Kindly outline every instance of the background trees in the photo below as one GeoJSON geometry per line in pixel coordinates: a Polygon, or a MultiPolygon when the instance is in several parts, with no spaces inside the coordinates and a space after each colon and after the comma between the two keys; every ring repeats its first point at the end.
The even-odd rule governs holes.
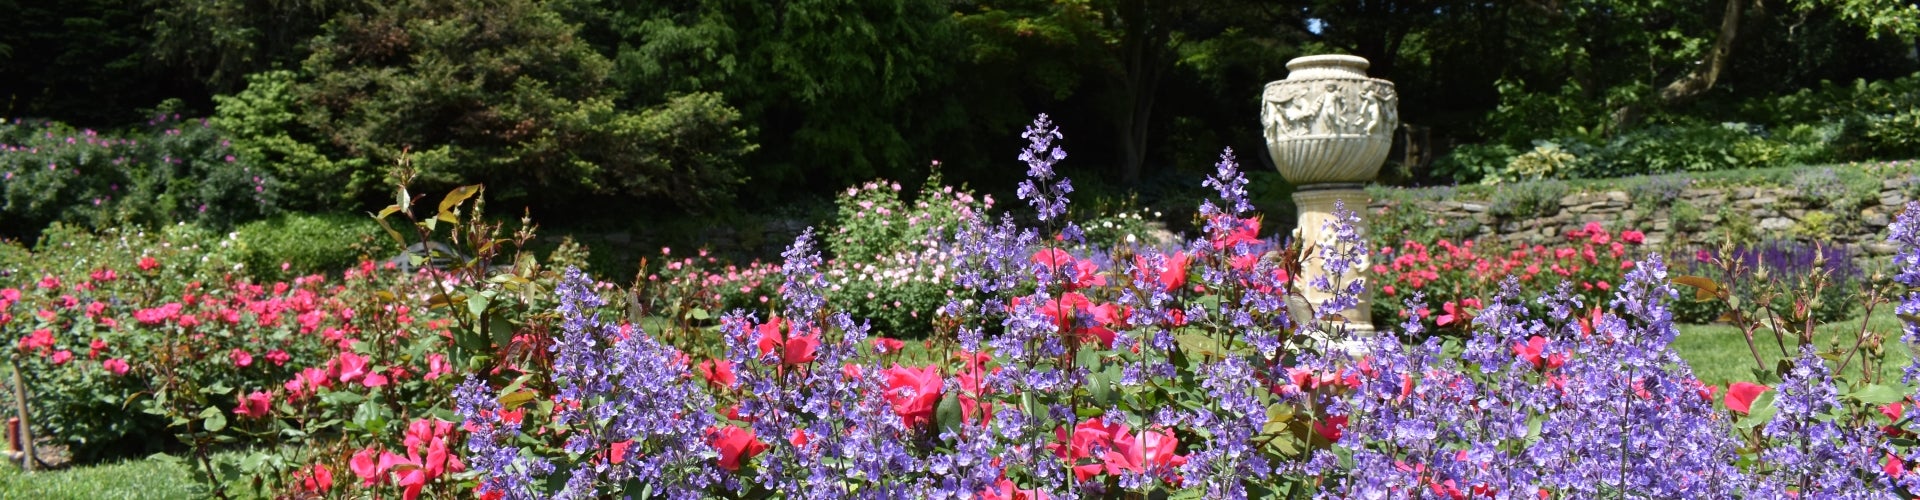
{"type": "Polygon", "coordinates": [[[1351,52],[1374,61],[1372,73],[1400,84],[1404,122],[1429,129],[1435,146],[1459,152],[1435,165],[1399,168],[1395,178],[1419,182],[1471,181],[1500,174],[1510,161],[1545,140],[1591,162],[1573,175],[1604,174],[1659,137],[1720,137],[1710,129],[1735,122],[1759,139],[1834,146],[1756,158],[1827,161],[1897,155],[1917,149],[1897,129],[1916,90],[1907,76],[1919,68],[1917,2],[1894,0],[1364,0],[1150,2],[1138,0],[799,0],[771,3],[737,0],[410,0],[392,3],[333,0],[88,1],[47,4],[0,0],[0,9],[20,14],[0,20],[0,116],[52,119],[81,127],[116,128],[141,123],[166,101],[233,136],[233,149],[286,184],[282,203],[297,209],[361,209],[404,151],[429,183],[490,182],[500,201],[569,211],[611,200],[689,211],[784,203],[876,176],[916,180],[938,159],[950,180],[1002,184],[1005,141],[1036,112],[1050,112],[1080,142],[1073,165],[1116,187],[1152,188],[1160,178],[1201,171],[1220,147],[1259,151],[1251,100],[1262,83],[1285,76],[1284,60],[1308,53],[1351,52]]]}

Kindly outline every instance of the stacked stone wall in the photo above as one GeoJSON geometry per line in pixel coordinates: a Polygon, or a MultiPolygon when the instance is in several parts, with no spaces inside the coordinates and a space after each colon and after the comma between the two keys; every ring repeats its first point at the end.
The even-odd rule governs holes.
{"type": "Polygon", "coordinates": [[[1492,200],[1448,195],[1429,200],[1418,196],[1396,196],[1393,189],[1375,188],[1369,211],[1378,217],[1397,212],[1432,217],[1427,223],[1444,225],[1457,235],[1477,239],[1493,239],[1510,244],[1542,244],[1564,240],[1564,234],[1596,221],[1613,230],[1633,229],[1646,233],[1648,243],[1683,247],[1716,244],[1732,237],[1735,241],[1792,239],[1845,245],[1857,256],[1891,255],[1894,248],[1885,242],[1888,226],[1904,205],[1920,196],[1920,177],[1902,175],[1881,180],[1877,193],[1823,199],[1789,187],[1745,186],[1686,188],[1668,200],[1635,200],[1627,189],[1603,189],[1572,192],[1525,215],[1501,214],[1492,200]]]}

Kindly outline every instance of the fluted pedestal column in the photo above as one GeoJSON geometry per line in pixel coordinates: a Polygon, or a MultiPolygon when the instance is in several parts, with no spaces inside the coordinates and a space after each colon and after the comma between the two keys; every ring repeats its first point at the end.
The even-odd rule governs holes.
{"type": "MultiPolygon", "coordinates": [[[[1294,317],[1305,319],[1315,312],[1328,330],[1343,328],[1351,334],[1371,333],[1374,329],[1370,314],[1373,284],[1367,283],[1356,307],[1331,311],[1321,306],[1333,298],[1331,294],[1315,289],[1311,284],[1326,273],[1321,249],[1334,244],[1334,237],[1325,230],[1333,220],[1336,204],[1358,214],[1363,212],[1371,199],[1359,184],[1318,184],[1306,186],[1292,195],[1298,210],[1298,241],[1302,242],[1301,274],[1296,285],[1312,308],[1297,301],[1292,306],[1294,317]]],[[[1335,289],[1340,289],[1357,280],[1365,280],[1369,263],[1362,260],[1355,268],[1340,276],[1329,278],[1335,289]]],[[[1361,223],[1355,228],[1363,237],[1366,233],[1365,217],[1361,217],[1361,223]]]]}

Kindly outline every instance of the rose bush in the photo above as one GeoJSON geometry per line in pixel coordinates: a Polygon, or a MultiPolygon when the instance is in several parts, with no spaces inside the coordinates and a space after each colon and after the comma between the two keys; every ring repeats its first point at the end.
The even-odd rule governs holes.
{"type": "Polygon", "coordinates": [[[1428,331],[1460,333],[1468,331],[1475,317],[1507,277],[1514,277],[1526,296],[1553,293],[1562,282],[1572,285],[1571,291],[1589,305],[1608,299],[1624,275],[1632,269],[1645,241],[1645,234],[1632,230],[1611,231],[1596,222],[1565,234],[1566,241],[1560,244],[1507,246],[1476,240],[1455,241],[1443,238],[1430,242],[1407,240],[1377,249],[1371,270],[1379,285],[1373,305],[1375,317],[1391,322],[1416,315],[1428,331]],[[1408,301],[1417,295],[1421,300],[1408,301]]]}

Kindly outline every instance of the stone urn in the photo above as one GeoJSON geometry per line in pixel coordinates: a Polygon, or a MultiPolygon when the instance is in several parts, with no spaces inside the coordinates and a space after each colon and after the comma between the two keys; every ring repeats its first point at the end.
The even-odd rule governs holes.
{"type": "Polygon", "coordinates": [[[1338,55],[1320,55],[1295,58],[1286,65],[1290,71],[1286,79],[1267,83],[1261,99],[1262,120],[1269,153],[1283,177],[1295,185],[1339,183],[1364,183],[1374,179],[1391,149],[1394,130],[1398,127],[1397,96],[1392,82],[1368,77],[1365,72],[1369,62],[1361,57],[1338,55]]]}
{"type": "MultiPolygon", "coordinates": [[[[1369,199],[1362,187],[1374,179],[1392,147],[1394,130],[1398,127],[1397,96],[1393,83],[1366,76],[1367,59],[1342,55],[1321,55],[1296,58],[1288,62],[1288,78],[1266,84],[1261,99],[1261,117],[1269,154],[1282,176],[1297,187],[1293,197],[1299,211],[1296,239],[1304,243],[1301,283],[1306,285],[1323,272],[1317,247],[1332,240],[1322,234],[1324,225],[1332,219],[1336,203],[1362,216],[1362,232],[1369,199]]],[[[1318,310],[1329,297],[1304,285],[1290,307],[1296,317],[1316,316],[1337,331],[1371,331],[1371,285],[1357,307],[1339,311],[1318,310]]],[[[1366,279],[1364,270],[1337,278],[1340,284],[1366,279]]]]}

